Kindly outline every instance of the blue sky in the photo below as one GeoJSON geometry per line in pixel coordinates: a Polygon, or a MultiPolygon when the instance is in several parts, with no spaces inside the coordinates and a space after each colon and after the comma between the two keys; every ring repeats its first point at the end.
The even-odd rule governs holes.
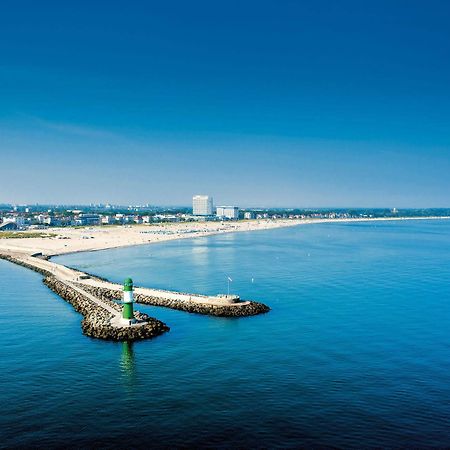
{"type": "Polygon", "coordinates": [[[450,207],[450,3],[446,1],[164,1],[90,1],[64,2],[7,0],[0,3],[0,202],[12,202],[189,204],[193,193],[210,193],[217,202],[247,206],[285,206],[450,207]]]}

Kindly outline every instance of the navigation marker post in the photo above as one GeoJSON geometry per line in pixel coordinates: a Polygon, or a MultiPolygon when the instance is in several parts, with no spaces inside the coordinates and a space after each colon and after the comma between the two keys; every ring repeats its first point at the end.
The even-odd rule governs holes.
{"type": "Polygon", "coordinates": [[[230,282],[234,281],[231,279],[232,278],[228,276],[227,279],[228,288],[227,293],[228,291],[227,296],[230,296],[230,282]]]}
{"type": "Polygon", "coordinates": [[[126,278],[124,282],[123,291],[123,313],[122,317],[130,323],[134,322],[133,299],[133,282],[131,278],[126,278]]]}

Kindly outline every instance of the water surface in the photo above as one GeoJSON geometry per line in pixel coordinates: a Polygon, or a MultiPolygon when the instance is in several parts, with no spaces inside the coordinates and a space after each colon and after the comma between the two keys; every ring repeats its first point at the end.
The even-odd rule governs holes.
{"type": "Polygon", "coordinates": [[[240,319],[214,318],[161,308],[138,306],[144,311],[166,322],[172,331],[153,340],[128,345],[95,340],[81,335],[79,313],[40,283],[41,275],[0,260],[2,357],[0,361],[1,403],[0,430],[2,446],[122,446],[131,439],[134,445],[172,446],[265,447],[331,446],[340,447],[450,447],[450,286],[450,224],[449,220],[312,225],[248,233],[240,233],[58,257],[54,260],[121,282],[128,275],[139,285],[211,294],[227,291],[227,276],[232,277],[231,289],[243,297],[262,301],[272,308],[270,314],[240,319]]]}

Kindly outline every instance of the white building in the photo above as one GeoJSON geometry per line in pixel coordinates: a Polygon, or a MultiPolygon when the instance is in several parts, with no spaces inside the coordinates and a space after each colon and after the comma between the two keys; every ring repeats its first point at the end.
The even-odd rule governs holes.
{"type": "Polygon", "coordinates": [[[121,213],[117,213],[114,217],[116,222],[120,224],[123,224],[134,223],[135,219],[135,216],[133,215],[126,215],[121,213]]]}
{"type": "Polygon", "coordinates": [[[55,219],[53,217],[49,216],[43,219],[43,224],[44,224],[49,226],[56,225],[55,219]]]}
{"type": "Polygon", "coordinates": [[[212,197],[205,195],[195,195],[193,198],[193,215],[204,216],[209,216],[213,215],[213,201],[212,197]]]}
{"type": "Polygon", "coordinates": [[[115,220],[113,216],[107,215],[103,215],[102,217],[101,215],[101,220],[102,224],[106,225],[110,225],[115,223],[115,220]]]}
{"type": "Polygon", "coordinates": [[[235,220],[239,218],[239,208],[235,206],[218,206],[216,210],[216,214],[218,217],[235,220]]]}
{"type": "Polygon", "coordinates": [[[248,211],[244,213],[244,219],[249,220],[251,220],[255,218],[255,213],[251,211],[248,211]]]}

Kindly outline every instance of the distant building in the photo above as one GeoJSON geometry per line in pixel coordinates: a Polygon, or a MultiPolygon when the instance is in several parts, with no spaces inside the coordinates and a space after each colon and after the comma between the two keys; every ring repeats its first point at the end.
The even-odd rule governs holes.
{"type": "Polygon", "coordinates": [[[195,195],[193,198],[193,215],[202,216],[209,216],[213,215],[213,201],[212,197],[205,195],[195,195]]]}
{"type": "Polygon", "coordinates": [[[47,227],[45,225],[41,224],[33,224],[35,225],[30,225],[29,228],[31,230],[42,229],[46,229],[47,227]]]}
{"type": "Polygon", "coordinates": [[[18,228],[17,224],[14,222],[5,222],[1,224],[0,225],[0,231],[4,231],[17,230],[18,228]]]}
{"type": "Polygon", "coordinates": [[[101,217],[101,220],[102,224],[106,225],[110,225],[115,223],[115,218],[109,215],[105,215],[101,217]]]}
{"type": "Polygon", "coordinates": [[[121,213],[117,213],[114,217],[116,222],[120,224],[127,224],[134,223],[135,221],[135,215],[126,215],[121,213]]]}
{"type": "Polygon", "coordinates": [[[3,223],[14,223],[19,227],[24,226],[25,224],[25,218],[21,216],[15,216],[11,217],[7,217],[3,218],[3,223]]]}
{"type": "Polygon", "coordinates": [[[83,213],[78,215],[75,219],[75,224],[80,226],[91,225],[97,225],[101,224],[101,219],[99,215],[97,214],[91,214],[83,213]]]}
{"type": "Polygon", "coordinates": [[[216,210],[216,215],[221,218],[223,218],[235,220],[239,218],[239,208],[234,206],[218,206],[216,210]]]}
{"type": "Polygon", "coordinates": [[[155,221],[162,222],[180,222],[180,218],[179,217],[175,215],[165,214],[156,214],[154,217],[155,221]]]}
{"type": "Polygon", "coordinates": [[[42,223],[47,225],[49,226],[53,226],[58,225],[58,221],[56,221],[53,217],[49,216],[45,218],[44,218],[42,223]]]}
{"type": "Polygon", "coordinates": [[[251,220],[255,218],[255,213],[251,211],[246,211],[244,214],[244,219],[249,220],[251,220]]]}

